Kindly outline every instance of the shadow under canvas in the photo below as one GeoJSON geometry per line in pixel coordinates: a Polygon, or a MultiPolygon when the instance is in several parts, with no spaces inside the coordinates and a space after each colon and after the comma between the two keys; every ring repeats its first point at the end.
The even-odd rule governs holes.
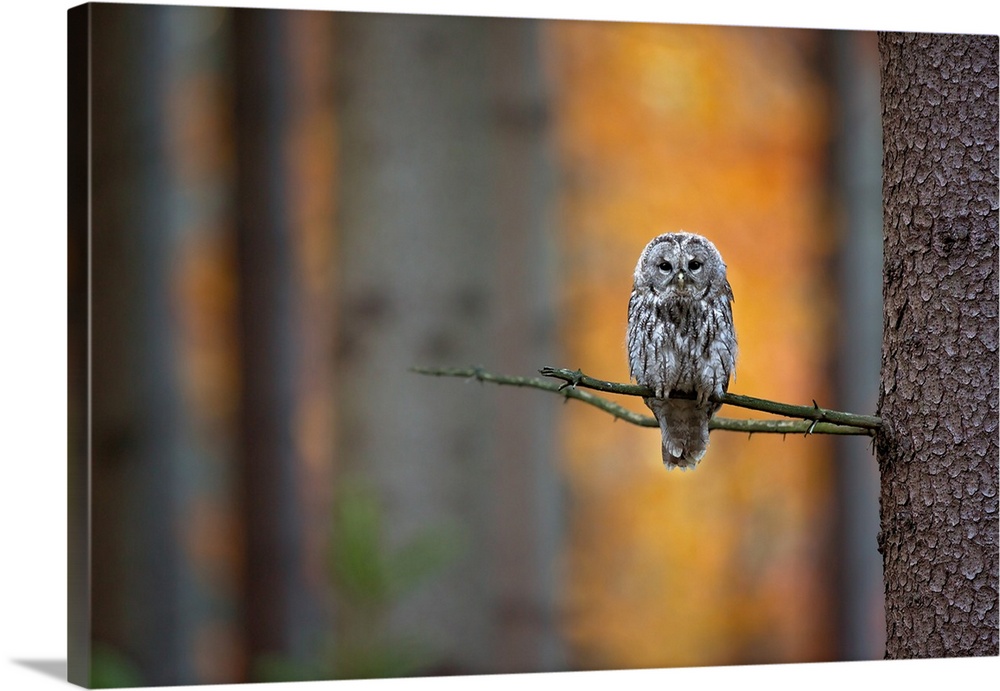
{"type": "Polygon", "coordinates": [[[67,680],[68,664],[67,659],[16,659],[11,661],[45,675],[64,681],[67,680]]]}

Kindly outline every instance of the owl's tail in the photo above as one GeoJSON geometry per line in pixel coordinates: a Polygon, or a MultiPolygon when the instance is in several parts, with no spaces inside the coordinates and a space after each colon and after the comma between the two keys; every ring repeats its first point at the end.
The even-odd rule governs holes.
{"type": "Polygon", "coordinates": [[[661,431],[663,464],[668,470],[675,467],[683,469],[694,468],[705,454],[709,439],[708,424],[712,414],[712,410],[697,406],[695,401],[676,399],[670,400],[648,399],[647,404],[653,412],[659,423],[661,431]]]}

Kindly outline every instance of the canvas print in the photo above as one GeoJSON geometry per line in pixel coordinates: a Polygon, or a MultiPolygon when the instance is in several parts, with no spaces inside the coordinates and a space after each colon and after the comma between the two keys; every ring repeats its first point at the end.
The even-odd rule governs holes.
{"type": "Polygon", "coordinates": [[[69,678],[93,688],[686,667],[997,655],[997,37],[724,26],[91,3],[69,10],[69,678]]]}

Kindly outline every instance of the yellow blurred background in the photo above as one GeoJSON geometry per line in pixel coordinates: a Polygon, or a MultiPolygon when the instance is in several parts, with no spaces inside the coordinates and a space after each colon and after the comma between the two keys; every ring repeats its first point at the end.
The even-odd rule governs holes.
{"type": "MultiPolygon", "coordinates": [[[[783,401],[829,400],[831,288],[825,269],[833,250],[835,230],[826,212],[825,151],[830,128],[826,94],[809,65],[818,49],[815,32],[586,22],[550,25],[550,56],[555,85],[560,153],[569,170],[563,201],[564,325],[561,332],[566,365],[617,381],[629,380],[624,348],[625,312],[634,264],[645,243],[660,233],[684,230],[708,235],[728,262],[740,352],[732,390],[783,401]]],[[[703,665],[824,659],[831,649],[829,571],[818,548],[829,528],[832,449],[827,440],[713,433],[708,454],[695,473],[664,472],[655,430],[638,430],[580,405],[565,414],[561,433],[575,511],[568,554],[568,633],[581,662],[610,667],[703,665]]],[[[625,405],[643,413],[642,402],[632,398],[625,405]]],[[[726,409],[719,414],[741,417],[748,411],[726,409]]]]}

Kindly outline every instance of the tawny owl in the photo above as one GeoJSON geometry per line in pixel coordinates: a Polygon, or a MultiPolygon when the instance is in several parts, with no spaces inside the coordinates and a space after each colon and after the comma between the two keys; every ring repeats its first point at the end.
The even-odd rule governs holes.
{"type": "Polygon", "coordinates": [[[655,397],[643,399],[658,421],[661,429],[663,462],[666,467],[690,468],[696,466],[707,449],[709,420],[720,406],[708,398],[726,393],[736,360],[737,346],[731,306],[733,296],[722,257],[711,241],[697,234],[678,232],[659,235],[644,248],[636,267],[628,311],[627,345],[631,374],[637,383],[654,389],[655,397]],[[668,398],[672,392],[693,392],[695,399],[668,398]]]}

